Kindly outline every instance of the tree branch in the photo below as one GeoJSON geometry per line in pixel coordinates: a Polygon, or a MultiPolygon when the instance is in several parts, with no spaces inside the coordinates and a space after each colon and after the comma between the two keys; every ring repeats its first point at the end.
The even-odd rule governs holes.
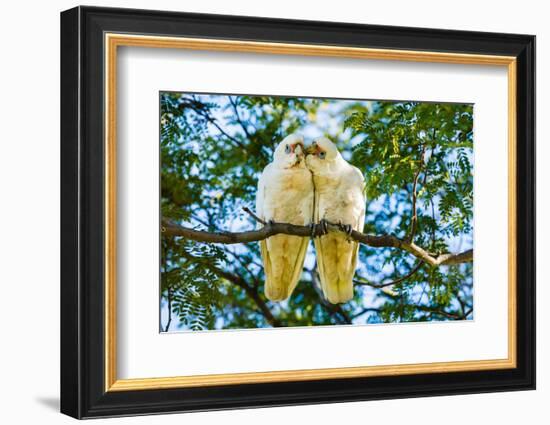
{"type": "MultiPolygon", "coordinates": [[[[418,219],[417,212],[417,192],[418,180],[420,175],[423,170],[424,166],[425,145],[422,145],[422,150],[420,163],[419,167],[414,176],[413,182],[412,195],[412,208],[411,206],[412,214],[411,223],[409,237],[408,235],[407,239],[411,243],[414,239],[418,219]]],[[[426,177],[427,173],[423,176],[426,177]]]]}
{"type": "Polygon", "coordinates": [[[244,261],[241,257],[241,256],[230,250],[226,247],[224,247],[224,252],[231,255],[241,266],[248,274],[253,281],[253,287],[257,287],[261,284],[260,283],[256,275],[250,270],[249,265],[250,264],[257,264],[251,261],[248,263],[244,261]]]}
{"type": "MultiPolygon", "coordinates": [[[[231,244],[257,242],[278,234],[283,234],[304,237],[309,237],[313,234],[311,227],[284,223],[267,222],[261,228],[243,232],[209,232],[197,230],[178,225],[163,218],[161,231],[165,236],[181,237],[198,242],[211,243],[231,244]]],[[[350,235],[351,239],[366,245],[379,248],[390,247],[401,249],[408,252],[431,266],[450,265],[473,262],[473,249],[456,254],[446,253],[435,256],[412,242],[398,238],[392,235],[369,235],[353,230],[350,235]]],[[[333,232],[343,232],[340,225],[333,223],[328,223],[328,231],[333,232]]],[[[313,232],[314,236],[321,236],[321,229],[318,225],[313,232]]]]}
{"type": "Polygon", "coordinates": [[[264,220],[260,218],[253,212],[247,207],[243,207],[243,211],[247,212],[250,215],[258,222],[264,225],[268,224],[264,220]]]}
{"type": "Polygon", "coordinates": [[[369,282],[365,280],[359,279],[354,279],[354,283],[358,285],[364,285],[379,289],[390,286],[395,285],[402,282],[411,277],[419,270],[423,263],[422,261],[418,261],[418,262],[415,266],[410,272],[403,276],[393,281],[379,284],[369,282]]]}
{"type": "MultiPolygon", "coordinates": [[[[413,308],[419,311],[427,313],[439,315],[450,319],[457,320],[464,320],[467,316],[462,316],[458,314],[447,312],[443,310],[432,307],[422,305],[408,304],[403,304],[403,307],[413,308]]],[[[372,307],[368,307],[361,310],[352,317],[352,321],[359,317],[369,312],[380,313],[383,309],[372,307]]],[[[472,312],[468,312],[469,315],[472,312]]]]}
{"type": "Polygon", "coordinates": [[[368,308],[364,308],[357,313],[353,315],[351,319],[354,320],[359,317],[369,312],[380,313],[382,309],[373,307],[366,307],[368,308]]]}
{"type": "Polygon", "coordinates": [[[443,310],[437,308],[426,306],[421,305],[413,306],[420,311],[443,316],[452,319],[457,320],[461,320],[464,318],[458,314],[447,312],[443,310]]]}
{"type": "Polygon", "coordinates": [[[239,147],[244,148],[244,145],[238,140],[227,133],[216,121],[209,113],[204,104],[194,98],[190,101],[193,103],[182,103],[178,106],[181,110],[186,106],[190,106],[198,115],[204,118],[211,124],[223,135],[232,142],[239,147]]]}
{"type": "Polygon", "coordinates": [[[182,255],[188,260],[201,262],[214,273],[241,288],[245,291],[250,298],[254,301],[261,313],[265,318],[268,323],[274,327],[280,327],[284,325],[279,319],[275,318],[267,305],[257,292],[257,288],[249,286],[245,280],[240,276],[223,270],[214,265],[200,259],[190,254],[183,252],[182,255]]]}
{"type": "Polygon", "coordinates": [[[239,124],[243,130],[246,136],[250,141],[251,139],[251,135],[249,132],[247,127],[241,119],[239,113],[238,108],[236,103],[232,98],[231,96],[228,96],[230,102],[234,111],[236,120],[239,124]]]}
{"type": "Polygon", "coordinates": [[[168,287],[168,296],[167,294],[168,305],[167,310],[168,308],[168,320],[166,325],[164,329],[164,332],[168,332],[169,329],[171,324],[172,318],[172,291],[170,287],[168,287]]]}

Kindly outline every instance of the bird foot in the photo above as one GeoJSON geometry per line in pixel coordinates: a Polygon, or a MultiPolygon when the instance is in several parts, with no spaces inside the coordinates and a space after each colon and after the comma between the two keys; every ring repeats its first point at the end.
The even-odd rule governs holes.
{"type": "Polygon", "coordinates": [[[351,242],[352,240],[351,236],[353,231],[353,229],[352,225],[348,224],[344,224],[340,221],[338,225],[341,231],[344,231],[342,232],[346,233],[348,242],[351,242]]]}
{"type": "Polygon", "coordinates": [[[311,228],[311,237],[313,238],[322,236],[328,234],[328,223],[326,220],[322,219],[319,223],[315,224],[316,223],[312,223],[308,226],[311,228]]]}
{"type": "Polygon", "coordinates": [[[325,235],[328,234],[328,223],[325,219],[321,219],[319,223],[319,224],[321,231],[321,235],[325,235]]]}

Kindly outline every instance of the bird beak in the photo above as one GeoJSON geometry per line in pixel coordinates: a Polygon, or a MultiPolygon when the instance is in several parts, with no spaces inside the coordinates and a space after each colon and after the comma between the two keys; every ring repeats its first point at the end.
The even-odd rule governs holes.
{"type": "Polygon", "coordinates": [[[307,147],[305,151],[307,155],[308,154],[315,154],[317,150],[317,145],[314,141],[310,146],[307,147]]]}
{"type": "Polygon", "coordinates": [[[297,155],[303,155],[303,148],[302,144],[297,144],[296,146],[295,144],[294,153],[297,155]]]}

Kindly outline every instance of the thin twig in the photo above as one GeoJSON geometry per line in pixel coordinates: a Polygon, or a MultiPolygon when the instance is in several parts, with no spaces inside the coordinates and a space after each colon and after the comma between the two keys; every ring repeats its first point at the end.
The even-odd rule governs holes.
{"type": "Polygon", "coordinates": [[[209,269],[214,273],[220,277],[223,278],[244,290],[247,294],[255,303],[259,310],[260,314],[262,314],[268,323],[275,327],[285,326],[279,319],[275,317],[265,302],[260,296],[257,291],[257,288],[250,286],[242,276],[222,270],[215,265],[196,257],[186,252],[182,252],[182,256],[188,260],[199,262],[209,269]]]}
{"type": "Polygon", "coordinates": [[[451,318],[457,320],[461,320],[462,316],[458,315],[458,314],[446,312],[446,311],[431,307],[419,305],[405,305],[408,306],[413,307],[421,311],[446,317],[451,318]]]}
{"type": "Polygon", "coordinates": [[[237,105],[235,101],[233,100],[231,96],[228,96],[229,100],[233,108],[235,115],[237,121],[243,130],[249,140],[251,139],[251,135],[248,130],[246,125],[245,125],[241,119],[239,114],[237,105]]]}
{"type": "Polygon", "coordinates": [[[414,268],[408,273],[404,276],[390,282],[378,284],[370,282],[360,279],[354,279],[354,283],[358,285],[364,285],[379,289],[398,284],[408,279],[414,275],[421,267],[424,263],[422,261],[418,261],[414,268]]]}
{"type": "Polygon", "coordinates": [[[224,252],[230,254],[243,268],[249,275],[253,281],[254,285],[254,287],[259,287],[260,283],[257,276],[250,270],[249,265],[252,264],[256,264],[252,261],[246,262],[242,259],[240,255],[238,255],[230,250],[226,247],[224,247],[224,252]]]}
{"type": "Polygon", "coordinates": [[[364,308],[357,313],[352,316],[351,319],[354,320],[359,317],[369,312],[380,313],[381,311],[379,308],[369,307],[365,308],[364,308]]]}
{"type": "Polygon", "coordinates": [[[168,320],[164,330],[164,332],[168,332],[169,329],[171,324],[172,318],[172,290],[169,286],[168,289],[168,294],[167,298],[168,302],[168,320]]]}
{"type": "MultiPolygon", "coordinates": [[[[462,320],[463,317],[454,313],[450,313],[440,309],[434,308],[428,306],[409,304],[402,304],[402,307],[409,308],[413,308],[419,311],[442,316],[452,319],[457,320],[462,320]]],[[[352,316],[352,320],[356,319],[356,318],[361,316],[368,312],[380,313],[382,310],[378,308],[368,307],[359,311],[359,312],[352,316]]]]}
{"type": "MultiPolygon", "coordinates": [[[[417,192],[418,180],[421,173],[423,171],[424,165],[425,145],[422,145],[422,150],[420,163],[419,167],[414,176],[412,192],[412,206],[411,208],[412,214],[410,231],[407,240],[412,243],[416,230],[417,223],[418,219],[417,212],[417,192]]],[[[425,172],[425,177],[427,174],[425,172]]]]}
{"type": "Polygon", "coordinates": [[[243,207],[243,211],[244,211],[250,215],[258,222],[261,224],[265,225],[268,224],[264,220],[260,218],[253,212],[247,207],[243,207]]]}
{"type": "MultiPolygon", "coordinates": [[[[230,140],[236,145],[241,148],[244,148],[244,145],[238,140],[234,137],[230,135],[217,123],[215,119],[211,117],[208,111],[203,110],[204,105],[193,97],[192,101],[194,106],[192,106],[193,110],[200,116],[204,118],[211,124],[223,135],[230,140]],[[198,107],[195,105],[201,105],[198,107]]],[[[180,107],[185,105],[186,104],[181,104],[180,107]]]]}

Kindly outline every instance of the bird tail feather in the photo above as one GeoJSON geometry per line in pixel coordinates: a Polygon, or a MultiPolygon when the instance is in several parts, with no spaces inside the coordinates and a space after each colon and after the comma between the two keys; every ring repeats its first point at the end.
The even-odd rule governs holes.
{"type": "MultiPolygon", "coordinates": [[[[278,302],[288,299],[296,287],[299,281],[302,271],[308,244],[308,238],[301,238],[298,252],[293,262],[289,264],[280,258],[271,258],[267,240],[260,241],[261,254],[264,262],[265,282],[264,293],[269,300],[278,302]],[[273,267],[273,261],[277,261],[280,263],[273,267]]],[[[284,238],[290,238],[287,236],[280,236],[279,239],[284,238]]],[[[276,236],[271,238],[278,238],[276,236]]]]}
{"type": "Polygon", "coordinates": [[[333,304],[345,303],[353,298],[353,278],[355,271],[357,261],[358,243],[352,242],[353,246],[343,248],[346,249],[352,249],[351,261],[344,267],[336,263],[334,252],[331,252],[330,244],[335,245],[331,248],[341,249],[341,245],[340,236],[332,235],[327,235],[319,237],[315,241],[315,247],[317,252],[319,276],[322,290],[324,295],[329,302],[333,304]]]}

